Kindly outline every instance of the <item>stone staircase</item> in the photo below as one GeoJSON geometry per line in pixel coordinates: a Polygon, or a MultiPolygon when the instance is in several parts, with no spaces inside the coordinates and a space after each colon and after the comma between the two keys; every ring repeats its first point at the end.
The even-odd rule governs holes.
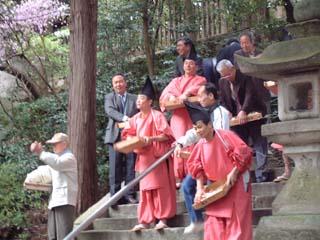
{"type": "MultiPolygon", "coordinates": [[[[170,228],[159,231],[152,229],[145,230],[141,232],[130,232],[130,230],[134,225],[138,223],[136,215],[137,209],[137,204],[120,205],[115,209],[109,208],[105,214],[100,218],[95,220],[93,224],[93,230],[88,230],[81,233],[78,238],[80,240],[136,240],[149,239],[156,240],[160,239],[177,240],[175,239],[196,240],[203,239],[203,233],[183,235],[184,227],[190,224],[188,216],[181,193],[178,193],[177,202],[177,215],[168,221],[170,228]]],[[[273,200],[283,187],[283,183],[264,182],[266,183],[252,183],[253,197],[252,195],[253,215],[253,228],[257,225],[261,217],[271,215],[272,213],[271,205],[273,200]]],[[[274,169],[274,175],[278,175],[281,174],[282,169],[274,169]]]]}

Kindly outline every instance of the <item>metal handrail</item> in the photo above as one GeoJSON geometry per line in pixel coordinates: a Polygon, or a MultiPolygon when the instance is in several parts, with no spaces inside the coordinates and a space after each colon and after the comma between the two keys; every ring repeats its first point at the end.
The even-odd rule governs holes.
{"type": "Polygon", "coordinates": [[[173,153],[174,149],[174,147],[168,151],[168,152],[158,159],[148,168],[144,171],[138,176],[126,185],[121,189],[114,195],[104,204],[103,204],[91,214],[80,224],[71,231],[64,239],[65,240],[71,240],[78,236],[80,232],[86,229],[96,218],[100,216],[111,206],[115,203],[122,197],[130,190],[142,179],[161,163],[165,160],[173,153]]]}

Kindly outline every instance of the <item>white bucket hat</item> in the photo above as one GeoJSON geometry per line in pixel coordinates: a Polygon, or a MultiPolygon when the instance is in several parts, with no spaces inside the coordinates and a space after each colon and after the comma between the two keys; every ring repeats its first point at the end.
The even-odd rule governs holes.
{"type": "Polygon", "coordinates": [[[46,143],[51,144],[59,143],[60,142],[64,142],[69,143],[69,139],[68,135],[67,135],[63,133],[56,133],[51,139],[46,141],[46,143]]]}

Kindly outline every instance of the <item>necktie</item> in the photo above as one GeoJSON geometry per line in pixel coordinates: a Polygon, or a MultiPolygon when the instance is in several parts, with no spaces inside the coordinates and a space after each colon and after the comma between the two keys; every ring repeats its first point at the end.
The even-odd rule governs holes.
{"type": "Polygon", "coordinates": [[[120,101],[119,108],[120,112],[123,113],[124,113],[124,107],[123,96],[121,95],[119,95],[119,101],[120,99],[119,103],[120,101]]]}

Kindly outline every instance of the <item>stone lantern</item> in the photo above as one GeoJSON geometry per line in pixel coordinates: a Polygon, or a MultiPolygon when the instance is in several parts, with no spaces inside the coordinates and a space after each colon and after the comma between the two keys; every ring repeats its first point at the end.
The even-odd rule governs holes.
{"type": "Polygon", "coordinates": [[[273,44],[266,48],[260,57],[252,59],[235,55],[241,71],[245,74],[277,82],[279,87],[278,92],[278,111],[281,122],[264,125],[261,133],[271,141],[284,145],[284,153],[294,160],[295,168],[291,177],[272,204],[273,215],[261,219],[256,229],[255,239],[262,240],[296,240],[300,239],[313,240],[320,239],[320,0],[306,0],[297,2],[294,13],[297,23],[286,26],[289,32],[294,36],[293,40],[273,44]]]}

